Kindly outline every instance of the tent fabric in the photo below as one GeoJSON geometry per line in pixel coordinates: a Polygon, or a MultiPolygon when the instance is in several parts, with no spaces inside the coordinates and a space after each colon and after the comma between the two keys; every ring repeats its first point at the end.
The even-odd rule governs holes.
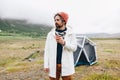
{"type": "Polygon", "coordinates": [[[77,41],[78,45],[77,43],[77,49],[74,53],[73,55],[74,57],[74,64],[75,66],[84,65],[92,65],[96,63],[97,62],[96,59],[97,61],[96,55],[97,57],[96,52],[96,44],[92,41],[89,39],[87,38],[89,37],[83,36],[77,36],[77,41]]]}

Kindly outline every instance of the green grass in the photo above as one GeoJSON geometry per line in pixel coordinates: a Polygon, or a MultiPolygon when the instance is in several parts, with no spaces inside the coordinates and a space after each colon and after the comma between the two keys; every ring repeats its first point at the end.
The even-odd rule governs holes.
{"type": "Polygon", "coordinates": [[[7,67],[6,70],[8,72],[15,72],[23,70],[26,70],[24,68],[26,67],[19,67],[21,66],[15,67],[17,66],[13,66],[11,67],[7,67]]]}
{"type": "Polygon", "coordinates": [[[24,40],[29,40],[33,39],[33,38],[26,36],[0,36],[0,43],[7,42],[13,41],[11,42],[15,41],[24,40]]]}
{"type": "Polygon", "coordinates": [[[104,64],[106,68],[120,68],[120,60],[107,60],[104,64]]]}
{"type": "Polygon", "coordinates": [[[120,78],[118,77],[114,77],[105,73],[103,74],[98,74],[94,73],[94,74],[87,76],[83,79],[81,80],[120,80],[120,78]]]}
{"type": "Polygon", "coordinates": [[[42,60],[37,60],[36,63],[39,64],[43,64],[44,61],[42,60]]]}
{"type": "Polygon", "coordinates": [[[9,57],[5,58],[1,58],[0,61],[0,66],[7,66],[11,64],[20,59],[19,57],[9,57]]]}
{"type": "Polygon", "coordinates": [[[111,49],[105,49],[104,51],[109,53],[113,53],[113,50],[111,49]]]}
{"type": "Polygon", "coordinates": [[[18,61],[14,62],[12,62],[14,63],[6,67],[6,71],[8,72],[12,72],[25,71],[29,70],[29,69],[33,63],[24,62],[18,61]],[[29,65],[29,66],[28,67],[28,65],[29,65]]]}

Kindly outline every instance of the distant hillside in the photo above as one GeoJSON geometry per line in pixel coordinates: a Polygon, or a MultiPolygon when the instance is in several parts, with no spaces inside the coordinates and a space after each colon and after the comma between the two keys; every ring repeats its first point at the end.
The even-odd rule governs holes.
{"type": "Polygon", "coordinates": [[[120,38],[120,33],[109,34],[107,33],[93,33],[91,34],[77,34],[77,36],[86,36],[90,38],[120,38]]]}
{"type": "Polygon", "coordinates": [[[46,36],[46,35],[50,30],[51,28],[52,27],[44,24],[35,24],[29,23],[25,20],[21,20],[11,19],[0,19],[0,30],[1,32],[12,33],[24,35],[29,36],[46,36]]]}

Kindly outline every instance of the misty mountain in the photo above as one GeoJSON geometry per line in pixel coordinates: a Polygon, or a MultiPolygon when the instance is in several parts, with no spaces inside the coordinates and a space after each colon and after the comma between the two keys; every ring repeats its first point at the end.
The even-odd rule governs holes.
{"type": "MultiPolygon", "coordinates": [[[[37,37],[46,36],[49,31],[51,30],[52,26],[51,26],[44,24],[36,24],[30,23],[25,20],[10,19],[0,19],[0,33],[3,32],[4,33],[8,33],[7,35],[9,34],[10,35],[9,33],[17,34],[24,35],[24,36],[28,36],[37,37]]],[[[75,34],[78,36],[86,36],[90,38],[120,38],[120,33],[111,34],[105,33],[91,33],[89,34],[75,34]]]]}
{"type": "Polygon", "coordinates": [[[90,38],[120,38],[120,33],[109,34],[107,33],[91,33],[89,34],[77,34],[77,36],[86,36],[90,38]]]}
{"type": "Polygon", "coordinates": [[[29,23],[25,20],[21,20],[11,19],[0,19],[0,31],[8,33],[23,34],[21,35],[32,36],[46,36],[49,31],[50,31],[52,27],[45,24],[37,24],[29,23]]]}

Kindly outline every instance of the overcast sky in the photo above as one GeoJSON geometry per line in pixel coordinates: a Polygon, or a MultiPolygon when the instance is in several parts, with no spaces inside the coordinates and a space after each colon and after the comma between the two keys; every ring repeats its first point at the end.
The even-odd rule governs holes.
{"type": "Polygon", "coordinates": [[[67,24],[73,27],[74,32],[77,33],[98,33],[102,32],[107,33],[116,33],[120,32],[120,0],[0,0],[0,17],[5,18],[13,18],[22,19],[26,19],[31,22],[38,23],[46,23],[54,26],[54,21],[53,17],[55,13],[62,11],[67,12],[69,15],[69,20],[67,24]]]}

